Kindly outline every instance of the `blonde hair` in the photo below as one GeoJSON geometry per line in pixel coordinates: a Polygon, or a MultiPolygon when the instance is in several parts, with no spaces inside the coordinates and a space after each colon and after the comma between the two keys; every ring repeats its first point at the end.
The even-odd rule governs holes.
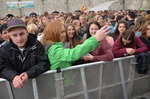
{"type": "Polygon", "coordinates": [[[34,24],[33,23],[28,25],[27,24],[27,29],[29,33],[35,34],[35,31],[39,30],[38,29],[38,27],[34,24]]]}
{"type": "Polygon", "coordinates": [[[65,20],[64,17],[60,17],[60,22],[63,24],[65,24],[65,20]]]}
{"type": "Polygon", "coordinates": [[[29,20],[27,24],[27,25],[32,24],[37,24],[38,22],[38,20],[34,18],[33,18],[29,20]]]}

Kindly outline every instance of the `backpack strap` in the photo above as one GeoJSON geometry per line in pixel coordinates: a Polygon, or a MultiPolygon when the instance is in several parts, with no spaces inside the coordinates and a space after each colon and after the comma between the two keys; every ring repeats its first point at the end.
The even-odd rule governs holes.
{"type": "Polygon", "coordinates": [[[45,52],[49,51],[47,50],[54,44],[50,44],[48,43],[44,45],[45,52]]]}
{"type": "Polygon", "coordinates": [[[65,42],[64,44],[64,48],[71,48],[70,43],[71,42],[65,42]]]}

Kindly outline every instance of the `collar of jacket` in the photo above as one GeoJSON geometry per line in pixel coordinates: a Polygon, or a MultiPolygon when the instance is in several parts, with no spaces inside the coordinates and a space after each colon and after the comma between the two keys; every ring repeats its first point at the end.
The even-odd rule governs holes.
{"type": "MultiPolygon", "coordinates": [[[[25,49],[29,47],[32,47],[34,42],[36,41],[36,36],[32,35],[34,34],[30,34],[29,33],[28,38],[25,48],[25,49]]],[[[12,48],[17,49],[19,48],[13,43],[11,39],[10,40],[10,44],[12,48]]]]}

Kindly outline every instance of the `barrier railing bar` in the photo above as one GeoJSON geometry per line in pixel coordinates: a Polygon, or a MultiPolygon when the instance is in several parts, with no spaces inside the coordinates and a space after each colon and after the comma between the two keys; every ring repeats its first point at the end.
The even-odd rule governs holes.
{"type": "Polygon", "coordinates": [[[65,96],[65,99],[70,98],[84,94],[83,92],[76,92],[78,93],[70,94],[65,96]]]}
{"type": "MultiPolygon", "coordinates": [[[[81,95],[81,94],[85,94],[82,92],[79,92],[65,96],[65,99],[68,98],[69,98],[81,95]]],[[[96,87],[98,88],[91,89],[87,91],[89,93],[97,91],[99,91],[99,88],[101,87],[96,87]]]]}
{"type": "Polygon", "coordinates": [[[123,91],[124,99],[128,99],[127,88],[126,90],[127,87],[126,86],[124,73],[122,64],[122,60],[120,60],[118,61],[120,74],[121,80],[123,91]]]}
{"type": "Polygon", "coordinates": [[[6,79],[0,78],[0,82],[4,81],[8,81],[6,79]]]}
{"type": "Polygon", "coordinates": [[[129,80],[128,91],[128,95],[129,99],[131,99],[132,92],[133,86],[134,77],[135,73],[135,70],[134,65],[136,65],[132,63],[134,63],[134,59],[131,59],[130,62],[130,67],[129,72],[130,70],[129,75],[129,80]]]}
{"type": "Polygon", "coordinates": [[[150,77],[150,75],[145,75],[145,76],[137,78],[134,79],[134,81],[146,78],[150,77]]]}
{"type": "MultiPolygon", "coordinates": [[[[60,70],[62,71],[72,70],[76,69],[83,68],[91,66],[94,66],[100,64],[110,63],[113,62],[123,60],[134,58],[136,56],[132,55],[134,56],[129,56],[121,58],[116,58],[112,61],[102,61],[96,62],[85,64],[73,66],[66,68],[60,70]]],[[[50,70],[44,73],[43,74],[55,73],[58,71],[54,70],[50,70]]]]}
{"type": "Polygon", "coordinates": [[[33,89],[34,99],[39,99],[39,97],[37,85],[36,79],[34,79],[36,78],[32,79],[32,83],[33,89]]]}
{"type": "Polygon", "coordinates": [[[99,92],[99,99],[101,99],[101,98],[102,94],[101,96],[102,90],[101,86],[102,88],[102,83],[103,71],[103,64],[100,64],[100,71],[99,76],[100,82],[99,87],[100,85],[99,92]]]}
{"type": "MultiPolygon", "coordinates": [[[[121,85],[123,83],[120,82],[116,82],[118,83],[107,85],[102,87],[102,89],[104,89],[117,86],[117,85],[121,85]]],[[[127,83],[130,81],[128,80],[126,81],[124,82],[127,83]]]]}
{"type": "Polygon", "coordinates": [[[10,83],[7,81],[6,82],[6,83],[9,95],[10,99],[15,99],[13,95],[13,94],[10,83]]]}
{"type": "MultiPolygon", "coordinates": [[[[101,87],[102,90],[113,87],[123,84],[120,82],[119,83],[108,85],[101,87]]],[[[96,88],[88,90],[88,93],[92,92],[97,91],[101,88],[99,87],[96,88]]],[[[125,82],[128,83],[128,81],[125,82]]]]}
{"type": "MultiPolygon", "coordinates": [[[[103,90],[109,88],[114,87],[122,84],[120,83],[116,84],[110,86],[106,86],[101,88],[103,90]]],[[[101,87],[99,87],[92,89],[88,90],[88,93],[94,92],[99,90],[100,88],[101,87]]]]}
{"type": "Polygon", "coordinates": [[[85,68],[81,68],[80,70],[81,76],[83,87],[83,91],[85,99],[89,99],[87,89],[86,79],[85,74],[85,70],[84,72],[85,68]]]}

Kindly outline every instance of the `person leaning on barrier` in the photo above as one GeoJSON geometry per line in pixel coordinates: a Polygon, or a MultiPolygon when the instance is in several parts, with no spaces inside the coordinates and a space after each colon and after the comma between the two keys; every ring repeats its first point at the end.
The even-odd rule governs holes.
{"type": "Polygon", "coordinates": [[[36,38],[30,34],[28,34],[25,23],[20,19],[11,19],[13,20],[9,21],[7,25],[9,27],[7,28],[10,38],[10,42],[7,42],[1,49],[1,58],[3,61],[2,63],[1,61],[0,68],[1,68],[0,73],[1,76],[9,81],[12,81],[13,86],[16,88],[23,88],[24,84],[28,81],[29,78],[34,78],[38,76],[44,72],[48,70],[50,65],[48,60],[47,57],[44,52],[44,48],[40,42],[36,40],[36,38]]]}
{"type": "Polygon", "coordinates": [[[136,37],[134,32],[130,30],[127,30],[123,32],[117,39],[114,44],[113,49],[114,56],[115,58],[120,57],[132,55],[140,53],[147,52],[148,50],[147,46],[146,46],[137,36],[136,37]]]}
{"type": "Polygon", "coordinates": [[[54,21],[54,22],[49,23],[47,27],[46,27],[44,31],[45,35],[44,34],[43,44],[44,46],[48,45],[51,47],[47,47],[47,51],[46,53],[51,64],[51,68],[52,70],[60,68],[64,68],[68,67],[72,65],[71,62],[74,61],[78,60],[80,58],[90,52],[98,47],[100,43],[106,36],[110,31],[108,31],[109,29],[109,27],[107,26],[102,27],[101,29],[96,32],[95,36],[93,36],[86,40],[83,44],[79,45],[72,49],[65,49],[61,41],[62,41],[63,36],[67,35],[66,34],[65,32],[66,32],[64,25],[63,25],[59,22],[58,21],[54,21]]]}
{"type": "MultiPolygon", "coordinates": [[[[82,59],[83,59],[88,62],[92,62],[96,61],[94,62],[99,61],[112,61],[114,57],[112,50],[112,46],[109,44],[108,43],[107,39],[106,39],[102,40],[100,45],[94,50],[88,54],[82,57],[82,59]]],[[[97,30],[98,30],[102,27],[100,25],[96,20],[95,22],[91,22],[87,28],[87,38],[91,38],[90,37],[95,35],[97,30]]],[[[109,36],[105,37],[107,38],[109,36]]],[[[114,43],[114,42],[115,41],[111,42],[114,43]]]]}

